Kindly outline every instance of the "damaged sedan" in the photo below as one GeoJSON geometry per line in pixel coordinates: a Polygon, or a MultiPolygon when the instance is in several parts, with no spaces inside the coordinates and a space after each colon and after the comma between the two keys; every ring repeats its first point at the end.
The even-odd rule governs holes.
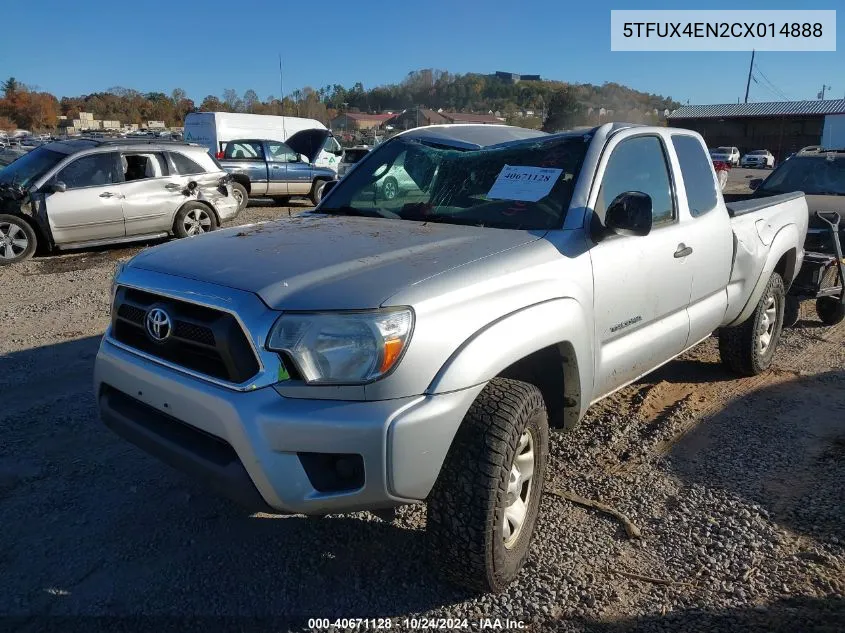
{"type": "Polygon", "coordinates": [[[238,202],[232,194],[231,178],[202,146],[164,141],[132,141],[124,139],[81,139],[56,142],[41,146],[14,161],[0,172],[0,265],[28,260],[38,249],[45,252],[175,236],[188,237],[211,231],[238,215],[238,202]]]}

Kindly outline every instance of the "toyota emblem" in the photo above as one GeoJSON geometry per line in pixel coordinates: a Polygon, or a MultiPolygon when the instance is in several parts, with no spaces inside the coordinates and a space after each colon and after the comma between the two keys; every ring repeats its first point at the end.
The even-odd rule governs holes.
{"type": "Polygon", "coordinates": [[[172,324],[171,317],[162,308],[152,308],[147,314],[145,320],[145,326],[148,334],[155,342],[162,342],[170,336],[172,328],[172,324]]]}

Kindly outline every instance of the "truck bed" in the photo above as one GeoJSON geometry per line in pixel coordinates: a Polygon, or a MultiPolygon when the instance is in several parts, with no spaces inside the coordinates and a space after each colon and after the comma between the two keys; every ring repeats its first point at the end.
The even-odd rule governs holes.
{"type": "Polygon", "coordinates": [[[724,196],[728,212],[731,217],[736,217],[773,207],[778,204],[790,201],[804,196],[803,192],[798,191],[766,197],[752,198],[752,194],[728,194],[724,196]]]}

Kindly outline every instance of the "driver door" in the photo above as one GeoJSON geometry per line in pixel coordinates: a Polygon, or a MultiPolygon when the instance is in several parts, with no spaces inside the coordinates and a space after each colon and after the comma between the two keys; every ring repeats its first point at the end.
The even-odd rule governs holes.
{"type": "Polygon", "coordinates": [[[56,245],[124,237],[125,233],[121,188],[122,172],[118,152],[100,152],[79,157],[66,165],[52,178],[50,182],[62,182],[68,187],[66,191],[45,194],[45,202],[48,220],[56,245]]]}
{"type": "Polygon", "coordinates": [[[675,198],[668,157],[662,137],[654,134],[622,134],[610,142],[599,169],[601,184],[590,205],[603,224],[606,209],[617,195],[630,191],[646,192],[652,199],[653,226],[648,236],[606,235],[590,250],[594,279],[594,322],[597,347],[593,401],[650,371],[681,352],[685,348],[689,335],[688,308],[692,283],[692,270],[682,249],[688,227],[686,222],[681,222],[675,198]]]}

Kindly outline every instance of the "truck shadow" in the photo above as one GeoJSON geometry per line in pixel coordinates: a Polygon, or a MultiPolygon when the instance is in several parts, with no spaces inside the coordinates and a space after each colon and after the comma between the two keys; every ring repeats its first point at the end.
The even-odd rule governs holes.
{"type": "Polygon", "coordinates": [[[319,519],[251,515],[112,434],[98,419],[91,387],[93,363],[100,337],[91,337],[5,355],[0,360],[0,392],[16,396],[0,410],[0,566],[0,613],[8,615],[117,615],[144,612],[153,604],[155,613],[289,617],[384,617],[417,613],[467,599],[467,594],[443,583],[435,574],[427,556],[422,508],[406,508],[397,523],[385,523],[368,513],[319,519]]]}
{"type": "Polygon", "coordinates": [[[659,631],[663,633],[690,633],[694,631],[731,631],[748,633],[840,633],[845,629],[845,600],[841,597],[814,598],[801,596],[779,600],[753,608],[713,609],[687,610],[633,619],[624,619],[603,623],[581,620],[569,620],[564,628],[562,622],[548,624],[548,630],[561,630],[588,633],[630,633],[659,631]]]}
{"type": "Polygon", "coordinates": [[[717,488],[757,504],[769,514],[771,521],[821,542],[838,543],[845,541],[845,438],[845,371],[837,370],[772,385],[749,393],[703,421],[674,445],[670,456],[673,470],[685,484],[717,488]],[[737,433],[742,435],[742,442],[736,442],[737,433]]]}

